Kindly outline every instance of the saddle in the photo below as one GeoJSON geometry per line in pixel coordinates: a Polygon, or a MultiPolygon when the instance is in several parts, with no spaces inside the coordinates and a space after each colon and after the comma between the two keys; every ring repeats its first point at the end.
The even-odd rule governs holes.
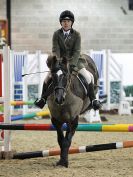
{"type": "Polygon", "coordinates": [[[79,73],[78,73],[77,77],[83,87],[85,94],[88,95],[87,83],[84,77],[79,73]]]}
{"type": "MultiPolygon", "coordinates": [[[[76,74],[75,74],[74,73],[73,71],[73,75],[75,75],[76,78],[77,78],[84,91],[85,96],[88,96],[89,95],[88,90],[89,92],[88,85],[88,84],[86,80],[80,73],[76,74]]],[[[94,84],[94,90],[98,88],[96,87],[100,87],[99,86],[94,84]]]]}

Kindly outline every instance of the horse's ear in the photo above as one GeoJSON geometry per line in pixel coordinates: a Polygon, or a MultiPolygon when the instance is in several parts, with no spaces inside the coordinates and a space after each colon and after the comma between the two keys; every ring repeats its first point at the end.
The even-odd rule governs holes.
{"type": "Polygon", "coordinates": [[[57,58],[54,54],[53,59],[53,60],[54,65],[57,61],[57,58]]]}
{"type": "Polygon", "coordinates": [[[52,57],[53,59],[52,55],[49,55],[47,59],[46,63],[49,69],[51,67],[52,61],[52,57]]]}
{"type": "Polygon", "coordinates": [[[49,69],[50,67],[51,69],[51,65],[54,65],[56,63],[57,59],[57,57],[52,55],[49,55],[46,62],[49,69]]]}

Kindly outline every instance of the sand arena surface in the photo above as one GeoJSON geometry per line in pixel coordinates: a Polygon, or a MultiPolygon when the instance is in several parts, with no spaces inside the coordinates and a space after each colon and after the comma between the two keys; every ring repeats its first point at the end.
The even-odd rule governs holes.
{"type": "MultiPolygon", "coordinates": [[[[38,158],[22,160],[0,160],[0,177],[63,177],[108,177],[133,177],[133,148],[126,149],[111,150],[107,151],[95,152],[69,155],[69,169],[54,166],[58,160],[60,156],[42,158],[38,158]]],[[[48,131],[12,131],[11,141],[12,143],[12,149],[14,149],[18,152],[22,152],[43,150],[53,148],[58,146],[56,138],[56,133],[48,131]]],[[[121,133],[111,132],[113,133],[107,132],[76,132],[76,133],[73,139],[72,146],[78,146],[98,144],[107,143],[113,143],[113,142],[133,140],[133,132],[128,133],[126,132],[121,133]]],[[[102,123],[133,123],[133,116],[114,116],[106,115],[108,121],[102,123]]],[[[15,123],[49,123],[51,120],[41,120],[17,121],[15,123]]],[[[79,123],[83,123],[81,120],[79,123]]]]}

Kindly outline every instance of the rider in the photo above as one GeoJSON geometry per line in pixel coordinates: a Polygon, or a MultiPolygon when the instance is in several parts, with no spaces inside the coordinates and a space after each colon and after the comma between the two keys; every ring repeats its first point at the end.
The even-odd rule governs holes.
{"type": "MultiPolygon", "coordinates": [[[[100,101],[96,99],[94,92],[94,79],[92,74],[88,71],[86,69],[84,65],[80,64],[80,62],[78,62],[80,57],[81,45],[81,40],[80,33],[73,29],[72,27],[75,19],[74,20],[74,15],[71,11],[67,10],[64,10],[60,15],[59,20],[62,28],[54,32],[52,42],[52,51],[53,55],[57,57],[58,61],[59,60],[63,57],[64,57],[68,58],[69,62],[70,69],[71,71],[74,70],[78,71],[85,79],[87,83],[87,85],[88,95],[91,101],[92,106],[95,110],[100,109],[101,105],[100,101]]],[[[47,90],[51,76],[49,73],[48,75],[44,81],[41,98],[36,100],[35,103],[36,106],[40,108],[43,108],[46,102],[47,98],[46,90],[47,90]]]]}

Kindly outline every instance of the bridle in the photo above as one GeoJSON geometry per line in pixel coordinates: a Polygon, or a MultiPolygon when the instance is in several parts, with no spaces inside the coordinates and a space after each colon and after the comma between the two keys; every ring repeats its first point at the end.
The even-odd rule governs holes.
{"type": "MultiPolygon", "coordinates": [[[[61,76],[61,79],[62,80],[58,81],[63,83],[63,79],[65,76],[66,81],[66,86],[64,86],[64,87],[59,85],[54,87],[54,91],[56,92],[57,90],[62,89],[64,93],[64,97],[68,91],[71,84],[71,76],[73,75],[68,72],[67,74],[66,72],[62,70],[62,68],[59,69],[62,71],[62,74],[58,75],[58,71],[59,72],[58,70],[57,73],[54,74],[57,74],[57,77],[60,77],[61,76]],[[63,76],[60,75],[65,75],[63,76]]],[[[58,83],[57,82],[57,84],[58,84],[58,83]]]]}

